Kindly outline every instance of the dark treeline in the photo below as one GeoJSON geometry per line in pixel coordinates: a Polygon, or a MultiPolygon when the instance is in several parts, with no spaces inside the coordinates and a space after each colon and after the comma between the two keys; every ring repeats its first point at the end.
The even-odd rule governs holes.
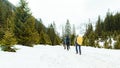
{"type": "Polygon", "coordinates": [[[30,13],[30,9],[28,7],[28,3],[24,0],[20,0],[19,5],[17,6],[12,5],[11,3],[6,0],[0,0],[0,45],[3,51],[15,51],[15,49],[13,49],[13,46],[16,44],[18,44],[26,46],[33,46],[35,44],[44,44],[55,45],[59,45],[61,41],[61,40],[58,34],[55,29],[56,26],[55,23],[50,24],[48,27],[45,27],[41,19],[38,20],[33,17],[31,11],[30,13]]]}
{"type": "Polygon", "coordinates": [[[111,48],[120,49],[120,13],[117,12],[114,16],[112,13],[109,12],[108,11],[104,20],[101,20],[100,16],[98,16],[98,19],[95,26],[95,30],[93,29],[93,25],[91,23],[87,25],[86,32],[84,35],[84,40],[83,44],[89,46],[97,47],[101,47],[98,43],[102,41],[103,43],[104,41],[104,46],[102,47],[107,48],[111,48]],[[112,39],[115,41],[117,42],[113,45],[111,45],[112,41],[112,39]]]}

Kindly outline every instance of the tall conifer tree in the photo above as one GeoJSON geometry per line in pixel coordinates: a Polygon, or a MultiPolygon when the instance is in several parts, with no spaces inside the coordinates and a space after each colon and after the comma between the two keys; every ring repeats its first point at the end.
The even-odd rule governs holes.
{"type": "Polygon", "coordinates": [[[17,38],[19,44],[25,45],[28,46],[32,46],[33,44],[37,44],[39,41],[39,35],[35,28],[35,18],[31,15],[30,10],[28,7],[28,3],[24,0],[20,0],[19,6],[16,8],[16,25],[15,23],[16,27],[15,34],[17,38]]]}

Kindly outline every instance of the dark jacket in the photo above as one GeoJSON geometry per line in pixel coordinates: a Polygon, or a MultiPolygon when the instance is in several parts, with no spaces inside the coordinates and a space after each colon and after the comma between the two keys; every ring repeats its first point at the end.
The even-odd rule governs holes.
{"type": "Polygon", "coordinates": [[[69,45],[70,44],[70,40],[69,36],[66,36],[66,44],[69,45]]]}

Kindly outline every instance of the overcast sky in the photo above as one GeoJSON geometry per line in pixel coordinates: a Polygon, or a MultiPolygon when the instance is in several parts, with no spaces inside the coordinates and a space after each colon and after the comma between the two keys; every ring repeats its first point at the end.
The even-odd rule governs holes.
{"type": "MultiPolygon", "coordinates": [[[[115,13],[120,11],[120,0],[27,0],[29,7],[30,8],[33,15],[34,16],[39,19],[40,17],[43,21],[43,22],[46,26],[54,21],[55,21],[57,28],[57,29],[61,28],[61,25],[65,24],[67,19],[69,19],[69,20],[71,24],[75,24],[76,27],[80,27],[81,26],[80,23],[87,23],[90,18],[91,22],[96,22],[98,15],[99,15],[104,19],[105,16],[107,11],[108,11],[109,8],[110,12],[115,13]]],[[[15,5],[17,5],[19,0],[8,0],[15,5]]]]}

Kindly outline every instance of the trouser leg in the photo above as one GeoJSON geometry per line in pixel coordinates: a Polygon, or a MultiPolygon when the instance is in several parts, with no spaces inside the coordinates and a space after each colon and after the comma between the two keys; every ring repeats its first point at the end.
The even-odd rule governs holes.
{"type": "Polygon", "coordinates": [[[66,49],[66,45],[64,43],[63,45],[64,49],[66,49]]]}
{"type": "Polygon", "coordinates": [[[67,45],[67,50],[69,50],[69,45],[67,45]]]}
{"type": "Polygon", "coordinates": [[[75,44],[76,52],[77,55],[78,53],[77,44],[75,44]]]}
{"type": "Polygon", "coordinates": [[[67,45],[67,51],[68,49],[68,43],[67,45]]]}
{"type": "Polygon", "coordinates": [[[79,53],[81,56],[81,46],[79,44],[79,53]]]}

